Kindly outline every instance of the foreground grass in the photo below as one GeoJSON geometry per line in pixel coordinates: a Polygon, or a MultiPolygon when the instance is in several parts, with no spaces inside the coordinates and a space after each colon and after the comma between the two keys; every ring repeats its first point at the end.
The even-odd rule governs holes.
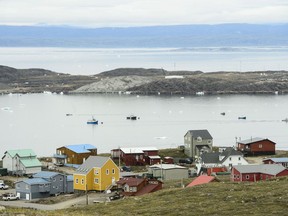
{"type": "Polygon", "coordinates": [[[74,207],[67,209],[47,212],[23,209],[8,208],[4,211],[0,211],[0,215],[21,213],[27,215],[116,215],[118,216],[131,215],[218,215],[287,215],[288,209],[288,195],[287,191],[288,183],[288,178],[283,178],[265,182],[245,183],[217,182],[183,189],[177,188],[166,189],[154,193],[139,197],[132,197],[112,202],[80,207],[74,207]]]}

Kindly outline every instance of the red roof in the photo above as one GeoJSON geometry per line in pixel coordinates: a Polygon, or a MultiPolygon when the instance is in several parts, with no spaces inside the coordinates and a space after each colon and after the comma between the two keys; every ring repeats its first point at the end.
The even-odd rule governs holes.
{"type": "Polygon", "coordinates": [[[215,181],[215,177],[211,176],[202,175],[200,176],[195,179],[188,185],[187,186],[187,187],[191,187],[197,185],[205,184],[213,181],[214,179],[215,181]]]}
{"type": "Polygon", "coordinates": [[[139,178],[127,177],[129,178],[124,178],[119,180],[119,181],[116,182],[117,184],[122,185],[126,184],[130,186],[137,186],[142,183],[145,179],[139,178]]]}

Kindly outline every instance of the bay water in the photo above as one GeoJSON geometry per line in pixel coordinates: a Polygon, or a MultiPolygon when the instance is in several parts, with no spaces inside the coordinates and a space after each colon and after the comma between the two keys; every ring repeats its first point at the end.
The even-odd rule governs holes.
{"type": "Polygon", "coordinates": [[[0,132],[1,136],[0,147],[0,156],[7,150],[29,148],[33,149],[38,156],[52,156],[58,147],[67,145],[88,143],[96,146],[99,153],[109,153],[111,149],[122,147],[132,147],[153,146],[159,148],[175,148],[183,144],[185,134],[188,130],[207,129],[213,137],[215,146],[233,146],[240,139],[249,139],[253,137],[268,138],[276,143],[276,149],[288,149],[288,123],[281,121],[288,116],[288,95],[242,95],[184,96],[164,96],[160,95],[150,96],[125,95],[113,94],[70,95],[50,94],[14,94],[14,95],[0,95],[0,132]],[[93,116],[99,121],[99,125],[88,125],[87,121],[93,116]],[[126,116],[137,115],[137,120],[127,120],[126,116]],[[247,120],[238,120],[239,116],[246,116],[247,120]],[[223,111],[226,115],[220,115],[223,111]],[[65,114],[73,114],[68,116],[65,114]]]}

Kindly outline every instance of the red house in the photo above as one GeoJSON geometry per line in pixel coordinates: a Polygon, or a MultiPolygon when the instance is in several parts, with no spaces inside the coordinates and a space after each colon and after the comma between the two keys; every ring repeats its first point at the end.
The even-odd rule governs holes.
{"type": "Polygon", "coordinates": [[[269,158],[263,159],[263,163],[266,164],[280,164],[285,167],[287,168],[288,166],[288,158],[286,157],[282,157],[284,158],[269,158]]]}
{"type": "Polygon", "coordinates": [[[232,168],[231,177],[231,181],[238,182],[242,182],[246,181],[253,182],[261,180],[264,180],[277,177],[284,176],[288,175],[288,170],[284,167],[282,165],[274,164],[263,164],[259,165],[237,165],[232,168]]]}
{"type": "Polygon", "coordinates": [[[238,141],[237,146],[237,150],[240,151],[245,155],[249,156],[268,155],[274,155],[275,153],[275,149],[276,143],[268,139],[259,138],[257,137],[258,138],[253,138],[241,141],[238,141]]]}
{"type": "Polygon", "coordinates": [[[137,148],[125,148],[115,149],[111,150],[111,154],[113,159],[116,159],[120,157],[121,161],[127,166],[147,165],[152,165],[160,163],[161,159],[159,155],[158,154],[158,149],[154,147],[142,147],[137,148]]]}
{"type": "Polygon", "coordinates": [[[134,178],[130,177],[132,178],[123,178],[120,180],[116,182],[119,190],[120,188],[122,191],[121,193],[125,196],[138,196],[153,192],[162,189],[162,182],[161,182],[157,180],[149,180],[145,178],[134,178]]]}

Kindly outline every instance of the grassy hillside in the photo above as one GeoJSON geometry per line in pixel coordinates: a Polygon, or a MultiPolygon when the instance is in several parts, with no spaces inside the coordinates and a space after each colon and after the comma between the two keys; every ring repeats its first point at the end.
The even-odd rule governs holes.
{"type": "Polygon", "coordinates": [[[288,193],[286,192],[288,184],[288,178],[283,178],[264,182],[246,183],[217,182],[190,188],[175,188],[167,189],[143,196],[139,197],[132,197],[117,201],[81,207],[49,212],[21,209],[8,209],[4,212],[7,214],[23,213],[29,215],[118,215],[116,216],[136,215],[211,215],[287,215],[288,207],[288,193]]]}

